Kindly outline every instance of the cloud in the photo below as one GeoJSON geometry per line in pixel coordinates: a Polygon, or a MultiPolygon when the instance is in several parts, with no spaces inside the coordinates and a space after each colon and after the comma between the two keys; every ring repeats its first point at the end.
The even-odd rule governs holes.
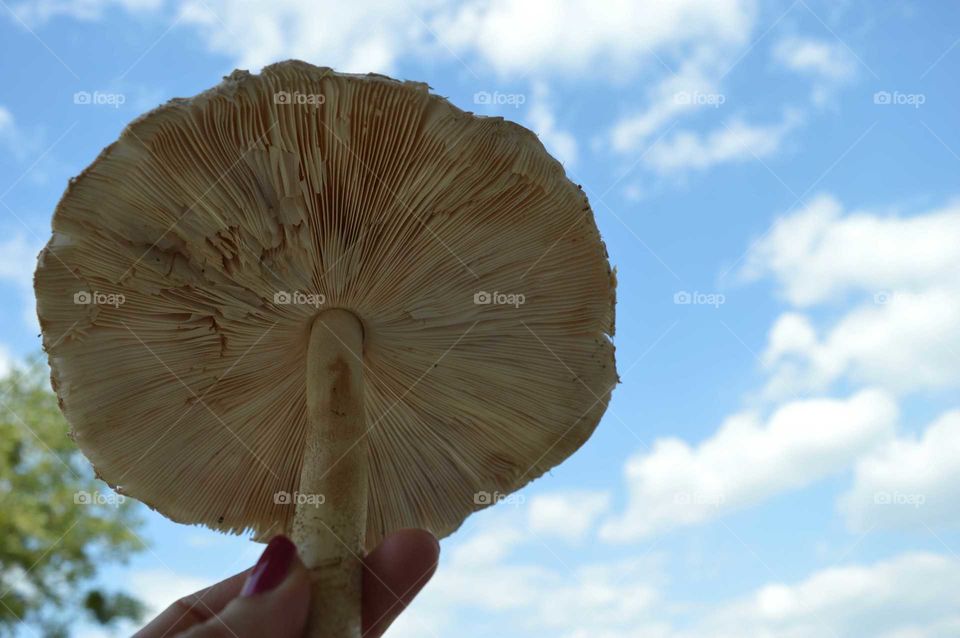
{"type": "Polygon", "coordinates": [[[705,522],[740,508],[757,504],[782,492],[803,487],[851,465],[858,456],[892,435],[897,413],[897,405],[883,392],[864,390],[846,399],[815,399],[796,401],[780,406],[765,422],[754,412],[743,412],[727,418],[715,434],[695,447],[677,438],[658,439],[650,452],[639,454],[628,461],[625,471],[629,497],[624,512],[606,521],[599,532],[602,539],[616,542],[633,541],[678,527],[705,522]]]}
{"type": "Polygon", "coordinates": [[[5,377],[16,365],[16,360],[8,347],[4,344],[0,343],[0,377],[5,377]]]}
{"type": "Polygon", "coordinates": [[[933,638],[956,634],[960,627],[960,561],[934,553],[905,553],[869,564],[834,566],[816,571],[795,582],[770,582],[735,598],[707,603],[668,598],[665,593],[672,583],[662,575],[662,557],[622,557],[614,562],[577,559],[534,562],[528,555],[537,542],[526,534],[518,511],[468,536],[442,561],[436,576],[391,630],[397,636],[447,635],[459,627],[462,636],[488,635],[493,627],[512,626],[515,633],[536,638],[556,635],[568,638],[672,638],[761,636],[765,638],[804,638],[810,636],[843,636],[847,638],[933,638]],[[509,538],[508,550],[484,560],[463,560],[470,552],[459,552],[466,547],[500,546],[498,534],[509,538]]]}
{"type": "Polygon", "coordinates": [[[256,71],[264,65],[289,58],[298,58],[350,72],[394,72],[399,59],[417,52],[426,53],[431,37],[427,23],[419,16],[431,8],[446,4],[423,0],[392,4],[368,0],[357,0],[348,3],[320,2],[309,0],[251,4],[242,0],[183,0],[178,9],[180,22],[198,28],[209,49],[229,57],[235,66],[256,71]]]}
{"type": "Polygon", "coordinates": [[[145,617],[152,618],[172,603],[182,597],[207,587],[211,584],[205,579],[188,574],[176,573],[169,569],[146,569],[132,572],[129,577],[129,589],[144,603],[148,611],[145,617]]]}
{"type": "Polygon", "coordinates": [[[829,42],[817,39],[792,36],[781,40],[774,49],[773,54],[775,60],[790,70],[824,80],[837,81],[847,80],[853,77],[856,71],[856,61],[846,48],[839,42],[829,42]]]}
{"type": "Polygon", "coordinates": [[[719,74],[716,57],[699,55],[686,60],[678,72],[669,74],[649,89],[645,98],[646,108],[623,117],[614,124],[609,134],[610,144],[614,151],[621,153],[640,151],[650,139],[666,131],[677,118],[701,109],[718,108],[726,101],[726,96],[720,93],[715,81],[710,78],[719,74]]]}
{"type": "Polygon", "coordinates": [[[783,313],[772,327],[762,359],[771,376],[763,393],[769,398],[783,398],[801,392],[819,392],[844,379],[882,387],[899,393],[931,388],[956,387],[960,374],[960,283],[960,205],[954,204],[909,217],[862,212],[845,212],[840,202],[828,195],[818,195],[801,210],[776,220],[768,233],[751,247],[741,274],[746,280],[768,277],[776,283],[778,293],[790,304],[803,309],[853,298],[859,302],[847,307],[829,326],[818,329],[811,315],[793,310],[783,313]]]}
{"type": "MultiPolygon", "coordinates": [[[[452,555],[452,560],[459,565],[482,564],[487,564],[500,561],[505,557],[517,546],[526,540],[526,533],[514,525],[503,525],[501,526],[491,526],[474,535],[464,542],[458,544],[452,555]]],[[[503,520],[509,516],[501,516],[503,520]]]]}
{"type": "Polygon", "coordinates": [[[960,625],[960,563],[948,557],[930,553],[907,553],[867,566],[856,565],[830,568],[816,572],[800,582],[792,585],[777,583],[767,585],[740,600],[729,603],[706,617],[699,626],[709,631],[690,635],[709,635],[715,638],[731,638],[743,636],[762,636],[766,638],[798,638],[810,636],[842,636],[846,638],[932,638],[959,634],[960,625]]]}
{"type": "MultiPolygon", "coordinates": [[[[45,129],[41,126],[25,127],[6,106],[0,105],[0,151],[5,151],[11,160],[20,165],[20,169],[26,172],[18,173],[11,171],[7,178],[7,183],[0,194],[6,195],[23,180],[28,180],[34,184],[45,184],[51,179],[51,175],[63,173],[65,169],[61,162],[49,153],[50,146],[45,129]]],[[[4,210],[3,214],[8,216],[8,211],[4,210]]]]}
{"type": "Polygon", "coordinates": [[[144,620],[140,624],[125,620],[117,621],[108,627],[83,622],[72,628],[71,634],[81,638],[105,638],[126,635],[131,635],[178,599],[199,590],[209,587],[211,583],[208,579],[189,574],[178,572],[168,568],[148,568],[129,571],[120,589],[129,592],[145,604],[144,620]]]}
{"type": "Polygon", "coordinates": [[[821,107],[831,103],[837,90],[854,79],[857,71],[857,61],[853,54],[839,40],[829,41],[810,37],[788,36],[780,40],[773,50],[774,61],[783,68],[809,78],[813,81],[811,99],[814,104],[821,107]]]}
{"type": "Polygon", "coordinates": [[[528,526],[533,532],[540,536],[561,538],[571,542],[583,539],[598,517],[608,509],[610,501],[610,494],[606,492],[578,491],[570,491],[535,496],[530,502],[528,526]]]}
{"type": "Polygon", "coordinates": [[[18,125],[12,112],[0,104],[0,143],[13,157],[18,162],[24,162],[38,151],[40,144],[40,137],[35,134],[29,134],[18,125]]]}
{"type": "Polygon", "coordinates": [[[875,528],[913,528],[923,530],[928,526],[945,526],[954,527],[960,525],[960,409],[943,414],[927,427],[920,438],[906,437],[894,439],[857,462],[853,484],[838,500],[838,506],[852,530],[860,532],[875,528]]]}
{"type": "Polygon", "coordinates": [[[920,293],[878,293],[880,301],[858,305],[841,317],[818,338],[810,318],[796,313],[786,313],[777,320],[771,332],[770,343],[762,357],[771,371],[764,393],[766,397],[774,399],[805,392],[819,392],[844,379],[879,386],[896,393],[955,387],[960,383],[960,296],[956,288],[932,288],[920,293]]]}
{"type": "Polygon", "coordinates": [[[736,163],[770,157],[779,151],[786,136],[799,123],[800,115],[791,111],[781,122],[770,124],[752,124],[739,119],[734,119],[706,134],[700,134],[689,130],[680,132],[667,139],[657,142],[644,157],[644,164],[660,173],[674,173],[692,170],[703,170],[725,163],[736,163]]]}
{"type": "Polygon", "coordinates": [[[491,2],[471,0],[451,14],[442,15],[434,21],[436,31],[454,50],[475,55],[503,75],[518,73],[597,75],[613,78],[634,72],[643,64],[658,64],[653,55],[681,47],[696,48],[708,43],[715,46],[743,44],[748,41],[755,21],[755,3],[749,0],[678,0],[668,3],[645,0],[627,3],[617,0],[499,0],[491,2]]]}
{"type": "Polygon", "coordinates": [[[12,113],[6,108],[0,105],[0,135],[6,135],[12,130],[14,125],[12,113]]]}
{"type": "Polygon", "coordinates": [[[88,21],[101,19],[110,8],[121,8],[129,11],[150,10],[156,9],[161,6],[164,0],[31,0],[12,5],[12,11],[20,20],[29,25],[39,25],[57,17],[65,17],[77,20],[88,21]]]}
{"type": "Polygon", "coordinates": [[[547,149],[565,165],[569,167],[575,165],[578,153],[578,147],[576,139],[572,134],[557,127],[555,112],[551,108],[548,88],[541,81],[534,84],[533,98],[527,116],[530,126],[537,134],[547,149]]]}
{"type": "MultiPolygon", "coordinates": [[[[751,35],[757,12],[754,0],[678,0],[665,4],[651,0],[629,3],[617,0],[470,0],[458,3],[451,0],[408,0],[396,3],[364,0],[342,3],[329,0],[292,0],[270,3],[251,3],[245,0],[181,0],[171,3],[180,23],[199,29],[210,50],[228,56],[234,65],[255,70],[274,61],[295,57],[347,71],[394,72],[400,61],[407,58],[442,59],[495,70],[500,75],[518,74],[600,76],[615,80],[655,61],[655,55],[683,48],[744,45],[751,35]]],[[[155,11],[163,0],[43,0],[36,3],[21,3],[14,9],[25,22],[36,24],[60,15],[87,20],[98,19],[116,6],[131,11],[155,11]]]]}
{"type": "MultiPolygon", "coordinates": [[[[498,627],[502,621],[524,636],[573,635],[587,630],[596,636],[630,626],[639,632],[650,625],[649,618],[656,613],[660,596],[657,585],[660,578],[659,560],[654,557],[626,557],[613,561],[581,561],[549,548],[550,539],[532,532],[522,509],[512,508],[492,517],[484,516],[482,524],[471,534],[458,538],[452,551],[445,551],[436,576],[403,617],[399,627],[390,629],[402,636],[425,635],[445,635],[453,633],[452,626],[463,626],[464,618],[481,617],[498,627]],[[556,559],[538,561],[529,557],[536,550],[544,550],[556,559]]],[[[484,623],[471,625],[477,632],[465,635],[487,635],[484,623]]]]}
{"type": "Polygon", "coordinates": [[[30,242],[24,235],[17,234],[4,241],[0,241],[0,283],[5,282],[13,285],[20,294],[25,325],[33,332],[39,331],[39,325],[35,313],[33,291],[33,272],[36,266],[36,257],[40,249],[39,243],[30,242]]]}
{"type": "Polygon", "coordinates": [[[747,280],[769,275],[779,285],[781,294],[793,305],[805,307],[837,299],[850,292],[866,291],[871,295],[886,291],[920,290],[930,286],[955,284],[960,263],[960,203],[952,203],[942,208],[909,217],[855,211],[846,213],[838,200],[830,195],[821,193],[800,210],[777,219],[767,233],[750,248],[742,274],[747,280]]]}

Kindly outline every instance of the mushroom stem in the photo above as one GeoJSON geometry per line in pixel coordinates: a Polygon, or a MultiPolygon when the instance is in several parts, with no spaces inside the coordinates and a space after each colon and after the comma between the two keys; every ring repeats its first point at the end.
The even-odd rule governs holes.
{"type": "Polygon", "coordinates": [[[343,309],[332,309],[319,314],[311,325],[306,368],[306,390],[308,426],[292,535],[305,565],[310,570],[312,593],[306,638],[359,638],[361,634],[361,602],[364,542],[368,496],[368,452],[363,405],[362,325],[355,315],[343,309]]]}

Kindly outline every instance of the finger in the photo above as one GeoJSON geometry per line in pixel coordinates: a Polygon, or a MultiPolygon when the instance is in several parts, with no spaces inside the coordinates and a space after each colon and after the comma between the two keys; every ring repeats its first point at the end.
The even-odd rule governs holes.
{"type": "Polygon", "coordinates": [[[364,637],[369,638],[378,638],[414,598],[434,573],[439,557],[439,544],[435,537],[427,531],[416,529],[405,529],[390,535],[364,560],[365,566],[362,608],[364,637]]]}
{"type": "Polygon", "coordinates": [[[261,638],[266,635],[275,638],[298,638],[302,635],[306,622],[310,596],[309,576],[297,554],[294,544],[285,537],[279,536],[271,540],[257,564],[251,571],[238,596],[228,603],[221,611],[182,634],[182,638],[261,638]]]}
{"type": "Polygon", "coordinates": [[[179,599],[168,607],[152,621],[135,634],[133,638],[157,638],[174,636],[195,625],[205,622],[219,612],[233,599],[238,595],[251,570],[247,569],[211,586],[179,599]]]}

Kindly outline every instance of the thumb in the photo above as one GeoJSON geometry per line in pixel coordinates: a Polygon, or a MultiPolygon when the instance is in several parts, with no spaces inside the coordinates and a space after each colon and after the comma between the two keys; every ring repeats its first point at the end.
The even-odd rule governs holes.
{"type": "Polygon", "coordinates": [[[278,638],[297,638],[301,636],[305,627],[310,597],[309,575],[297,554],[294,544],[284,536],[278,536],[273,538],[252,570],[239,596],[230,602],[222,611],[183,634],[183,638],[260,638],[268,636],[278,638]]]}

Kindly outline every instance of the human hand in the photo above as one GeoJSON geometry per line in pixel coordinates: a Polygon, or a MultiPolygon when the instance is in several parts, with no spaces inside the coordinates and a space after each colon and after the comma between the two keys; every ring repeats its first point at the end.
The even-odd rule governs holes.
{"type": "MultiPolygon", "coordinates": [[[[294,544],[284,537],[275,537],[268,545],[260,559],[254,567],[176,601],[136,634],[133,638],[296,638],[301,636],[305,627],[310,597],[308,572],[297,555],[294,544]]],[[[387,536],[379,546],[364,559],[362,618],[364,638],[379,638],[434,574],[439,555],[439,544],[429,531],[406,529],[387,536]]]]}

